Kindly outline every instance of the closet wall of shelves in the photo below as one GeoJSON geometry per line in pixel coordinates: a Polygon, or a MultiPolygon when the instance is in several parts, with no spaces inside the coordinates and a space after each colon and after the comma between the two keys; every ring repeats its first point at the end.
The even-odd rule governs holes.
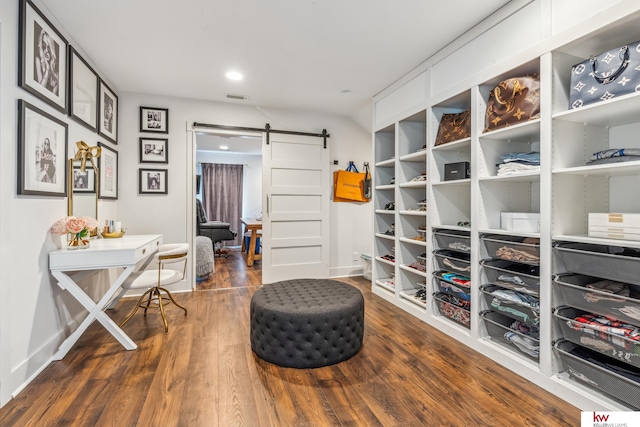
{"type": "MultiPolygon", "coordinates": [[[[543,22],[549,12],[563,18],[562,32],[541,25],[540,42],[499,62],[474,63],[476,70],[458,84],[442,82],[447,73],[433,67],[466,65],[450,60],[466,47],[449,52],[449,57],[427,61],[414,79],[427,79],[430,90],[419,104],[397,105],[404,116],[374,117],[373,147],[375,159],[373,292],[481,353],[584,410],[640,410],[640,384],[574,357],[584,348],[597,351],[612,342],[594,344],[565,326],[589,307],[576,301],[585,294],[585,276],[564,256],[577,248],[596,266],[596,279],[613,280],[619,277],[604,267],[611,254],[618,263],[640,261],[640,241],[588,236],[588,213],[640,213],[640,198],[630,196],[640,185],[640,161],[586,166],[593,153],[610,148],[640,148],[640,92],[574,109],[569,108],[571,68],[588,57],[640,40],[640,6],[624,0],[614,6],[598,5],[605,20],[595,29],[591,19],[581,16],[572,26],[567,24],[562,7],[548,1],[532,1],[470,42],[476,47],[500,51],[500,27],[512,28],[536,18],[543,22]],[[485,132],[485,117],[490,91],[503,79],[534,74],[540,77],[540,117],[515,125],[485,132]],[[471,113],[471,135],[436,147],[435,142],[442,115],[467,111],[471,113]],[[498,163],[515,153],[537,153],[538,166],[516,174],[498,172],[498,163]],[[539,214],[538,226],[519,233],[502,228],[502,213],[539,214]],[[472,178],[445,181],[444,164],[469,161],[472,178]],[[598,386],[579,376],[584,373],[605,379],[606,386],[598,386]]],[[[593,313],[604,315],[616,314],[640,328],[640,281],[630,282],[631,296],[623,296],[622,315],[605,303],[595,303],[593,313]]],[[[634,341],[615,357],[640,376],[640,363],[629,362],[631,350],[640,348],[634,341]]],[[[390,112],[384,96],[374,101],[385,104],[379,111],[390,112]]],[[[614,357],[605,351],[603,357],[614,357]]]]}

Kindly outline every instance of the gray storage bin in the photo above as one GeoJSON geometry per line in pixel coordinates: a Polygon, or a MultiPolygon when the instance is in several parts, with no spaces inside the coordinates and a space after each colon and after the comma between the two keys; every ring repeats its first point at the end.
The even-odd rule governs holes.
{"type": "Polygon", "coordinates": [[[554,251],[561,259],[567,271],[575,273],[623,282],[640,285],[640,250],[612,246],[588,244],[571,242],[555,242],[554,251]]]}
{"type": "Polygon", "coordinates": [[[524,351],[513,342],[504,337],[506,333],[511,333],[515,334],[519,340],[530,340],[539,352],[539,340],[515,330],[511,329],[510,326],[515,320],[494,311],[484,311],[480,314],[484,321],[488,333],[494,341],[498,341],[513,349],[516,349],[518,353],[523,355],[532,360],[537,361],[539,360],[539,356],[535,356],[524,351]]]}
{"type": "Polygon", "coordinates": [[[438,250],[433,252],[435,261],[438,269],[441,270],[449,271],[469,276],[471,271],[470,258],[469,254],[447,250],[438,250]]]}
{"type": "MultiPolygon", "coordinates": [[[[561,340],[553,344],[561,359],[565,369],[573,379],[605,393],[636,409],[640,409],[640,383],[636,382],[617,373],[570,353],[577,345],[565,340],[561,340]]],[[[598,353],[591,352],[596,355],[598,353]]]]}
{"type": "Polygon", "coordinates": [[[554,276],[553,280],[561,298],[560,303],[604,316],[610,316],[616,319],[640,327],[640,295],[637,294],[638,288],[634,285],[629,285],[631,292],[631,297],[627,297],[616,295],[602,291],[586,288],[587,284],[596,282],[603,279],[595,277],[577,274],[562,274],[554,276]]]}
{"type": "Polygon", "coordinates": [[[553,314],[556,318],[564,339],[597,352],[621,361],[637,368],[640,368],[640,342],[632,340],[628,338],[595,329],[593,326],[575,321],[575,318],[587,312],[570,307],[556,307],[553,314]],[[582,331],[576,328],[586,329],[586,331],[582,331]]]}
{"type": "Polygon", "coordinates": [[[446,249],[461,252],[469,253],[471,250],[470,235],[470,231],[441,229],[435,229],[433,232],[433,236],[435,240],[436,244],[439,249],[446,249]]]}
{"type": "Polygon", "coordinates": [[[497,297],[491,294],[495,290],[503,288],[492,285],[485,285],[480,288],[481,292],[485,295],[487,305],[490,309],[514,320],[518,320],[528,325],[538,326],[540,322],[540,316],[539,309],[534,308],[529,305],[497,297]],[[498,304],[494,304],[495,300],[498,304]]]}
{"type": "Polygon", "coordinates": [[[539,295],[540,281],[538,267],[497,259],[485,259],[480,262],[489,282],[496,285],[506,288],[534,295],[539,295]]]}
{"type": "Polygon", "coordinates": [[[451,320],[465,327],[466,328],[470,328],[471,318],[470,311],[463,308],[450,303],[442,299],[441,293],[434,293],[433,296],[435,302],[438,309],[439,314],[446,317],[451,320]]]}
{"type": "Polygon", "coordinates": [[[538,238],[524,237],[520,236],[498,235],[481,235],[481,239],[489,256],[510,261],[534,265],[539,265],[540,257],[540,246],[538,238]]]}
{"type": "Polygon", "coordinates": [[[448,273],[444,271],[438,271],[433,273],[435,283],[437,288],[441,293],[445,293],[453,296],[459,298],[470,301],[470,286],[466,286],[462,284],[456,283],[441,276],[446,273],[448,273]]]}

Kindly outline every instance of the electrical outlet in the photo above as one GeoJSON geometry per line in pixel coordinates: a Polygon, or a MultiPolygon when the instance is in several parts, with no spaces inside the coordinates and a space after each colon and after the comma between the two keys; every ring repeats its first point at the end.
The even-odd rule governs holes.
{"type": "Polygon", "coordinates": [[[354,261],[358,261],[359,257],[359,253],[357,252],[353,252],[353,255],[352,260],[354,261]]]}

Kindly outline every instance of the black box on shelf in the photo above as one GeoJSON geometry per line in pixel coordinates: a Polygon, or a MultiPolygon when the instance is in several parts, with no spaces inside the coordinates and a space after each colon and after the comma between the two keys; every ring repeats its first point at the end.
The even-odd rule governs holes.
{"type": "Polygon", "coordinates": [[[449,181],[470,178],[470,162],[457,162],[455,163],[449,163],[444,165],[444,181],[449,181]]]}

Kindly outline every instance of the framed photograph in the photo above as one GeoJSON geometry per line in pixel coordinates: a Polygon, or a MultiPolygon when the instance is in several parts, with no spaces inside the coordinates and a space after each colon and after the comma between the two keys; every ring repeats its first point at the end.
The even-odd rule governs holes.
{"type": "Polygon", "coordinates": [[[168,164],[168,139],[148,138],[141,137],[139,140],[139,155],[140,163],[153,163],[168,164]]]}
{"type": "Polygon", "coordinates": [[[164,169],[141,169],[139,171],[139,194],[168,194],[167,188],[168,180],[168,170],[164,169]]]}
{"type": "Polygon", "coordinates": [[[118,97],[109,87],[104,81],[100,79],[99,86],[99,94],[98,103],[99,111],[98,116],[99,130],[99,134],[111,142],[117,145],[118,115],[118,97]]]}
{"type": "Polygon", "coordinates": [[[84,172],[82,171],[80,166],[74,166],[73,171],[73,193],[95,193],[95,171],[90,167],[86,167],[84,172]]]}
{"type": "Polygon", "coordinates": [[[39,195],[63,197],[67,196],[67,159],[68,125],[25,101],[19,99],[18,106],[19,125],[18,130],[18,194],[31,195],[39,195]]]}
{"type": "Polygon", "coordinates": [[[20,0],[19,11],[20,18],[19,43],[19,86],[62,112],[67,112],[67,88],[66,84],[68,76],[67,65],[68,43],[62,35],[30,0],[20,0]]]}
{"type": "Polygon", "coordinates": [[[140,132],[168,133],[168,109],[162,108],[140,107],[140,132]]]}
{"type": "Polygon", "coordinates": [[[97,104],[99,84],[99,76],[71,45],[69,48],[69,71],[70,75],[69,108],[69,115],[81,124],[97,133],[97,104]]]}
{"type": "Polygon", "coordinates": [[[98,191],[98,197],[101,199],[118,199],[118,153],[106,144],[99,142],[98,144],[102,149],[100,157],[98,159],[99,182],[98,191]]]}

